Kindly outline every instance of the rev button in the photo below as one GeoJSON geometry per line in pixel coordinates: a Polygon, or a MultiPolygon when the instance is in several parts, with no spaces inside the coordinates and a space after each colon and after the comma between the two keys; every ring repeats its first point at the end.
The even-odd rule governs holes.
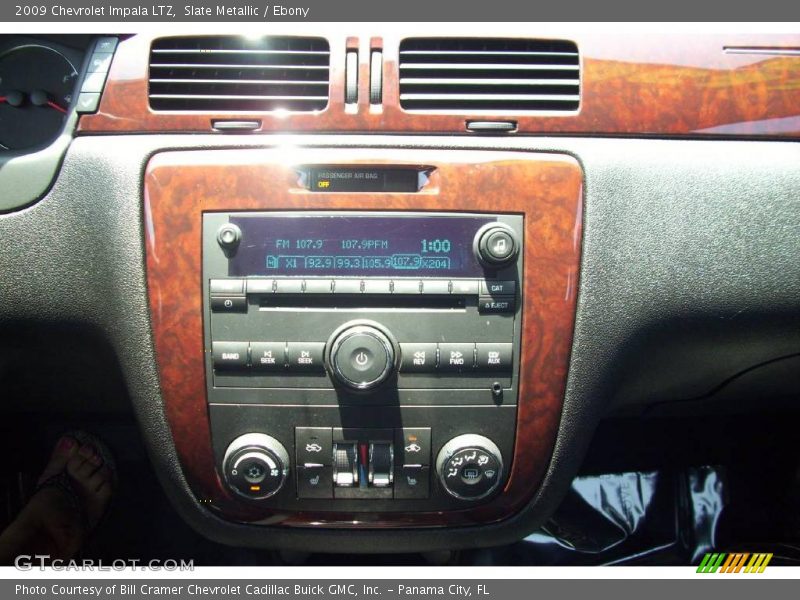
{"type": "Polygon", "coordinates": [[[401,372],[410,373],[410,372],[425,373],[429,373],[435,371],[437,362],[436,358],[437,352],[437,347],[436,343],[400,343],[402,357],[401,360],[401,372]]]}

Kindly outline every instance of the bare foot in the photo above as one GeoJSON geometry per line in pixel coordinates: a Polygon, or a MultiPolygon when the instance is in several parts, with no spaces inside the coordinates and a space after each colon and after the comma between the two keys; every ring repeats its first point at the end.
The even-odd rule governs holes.
{"type": "Polygon", "coordinates": [[[2,534],[2,555],[13,556],[8,547],[17,546],[16,554],[27,553],[50,554],[51,558],[67,559],[73,556],[79,551],[87,536],[101,519],[110,500],[113,486],[111,471],[95,448],[90,444],[81,445],[78,441],[65,435],[58,442],[38,482],[42,484],[60,473],[66,473],[64,480],[69,482],[74,494],[58,485],[46,485],[35,493],[16,519],[2,534]]]}

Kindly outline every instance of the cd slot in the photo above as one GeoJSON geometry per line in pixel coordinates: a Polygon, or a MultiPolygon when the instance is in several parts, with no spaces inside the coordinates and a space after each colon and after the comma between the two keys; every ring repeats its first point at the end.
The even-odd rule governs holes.
{"type": "Polygon", "coordinates": [[[286,295],[259,295],[257,299],[259,308],[265,310],[296,309],[330,309],[345,310],[360,309],[459,310],[465,309],[467,305],[467,297],[446,295],[367,295],[363,294],[355,295],[326,295],[310,296],[306,294],[286,295]]]}

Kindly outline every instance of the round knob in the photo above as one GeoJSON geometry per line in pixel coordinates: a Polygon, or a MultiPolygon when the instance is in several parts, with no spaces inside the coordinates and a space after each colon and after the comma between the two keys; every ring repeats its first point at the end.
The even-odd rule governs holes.
{"type": "Polygon", "coordinates": [[[452,439],[444,445],[438,454],[436,464],[437,473],[444,488],[453,497],[464,500],[477,500],[487,497],[496,490],[500,482],[503,468],[502,456],[498,447],[486,437],[474,434],[465,434],[452,439]]]}
{"type": "Polygon", "coordinates": [[[239,436],[228,446],[223,460],[224,476],[228,485],[235,493],[248,499],[260,500],[273,496],[283,487],[289,472],[289,456],[285,448],[277,439],[264,434],[252,433],[239,436]]]}
{"type": "Polygon", "coordinates": [[[516,234],[509,226],[494,223],[481,228],[477,233],[475,239],[476,252],[480,261],[489,266],[496,268],[512,264],[517,258],[519,251],[519,244],[516,239],[516,234]]]}
{"type": "Polygon", "coordinates": [[[378,386],[390,376],[395,362],[395,354],[393,344],[382,331],[370,325],[351,325],[336,333],[330,346],[329,363],[331,371],[339,382],[354,389],[367,390],[378,386]]]}
{"type": "Polygon", "coordinates": [[[232,223],[225,223],[217,230],[217,239],[218,243],[223,250],[227,252],[233,252],[238,246],[242,237],[241,229],[236,225],[232,223]]]}

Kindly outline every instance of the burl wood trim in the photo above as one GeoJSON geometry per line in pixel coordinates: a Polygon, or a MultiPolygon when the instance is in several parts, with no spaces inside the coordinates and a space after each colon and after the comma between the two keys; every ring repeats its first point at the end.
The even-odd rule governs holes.
{"type": "Polygon", "coordinates": [[[521,509],[535,494],[550,460],[561,413],[573,331],[580,254],[582,211],[582,171],[574,159],[563,155],[452,151],[324,150],[278,148],[267,150],[229,150],[161,153],[153,157],[146,170],[144,196],[147,276],[153,335],[164,403],[180,461],[196,497],[228,518],[302,526],[317,523],[346,527],[356,520],[368,527],[456,525],[500,520],[521,509]],[[366,514],[283,514],[234,499],[222,484],[214,463],[205,386],[201,282],[201,224],[203,211],[266,210],[338,210],[506,212],[524,214],[525,237],[518,416],[514,458],[505,492],[483,506],[446,513],[366,514]],[[437,167],[430,183],[419,193],[312,193],[298,187],[292,164],[423,164],[437,167]]]}
{"type": "MultiPolygon", "coordinates": [[[[800,55],[726,52],[725,47],[800,48],[800,35],[773,34],[699,35],[679,34],[575,35],[548,29],[548,38],[575,40],[582,58],[582,102],[575,113],[530,113],[406,112],[399,105],[398,76],[399,42],[405,37],[417,37],[414,26],[403,32],[398,26],[384,31],[377,25],[358,37],[323,26],[304,28],[304,34],[328,38],[331,52],[330,99],[327,109],[313,113],[206,113],[150,110],[148,103],[148,59],[151,42],[159,34],[142,34],[120,41],[97,113],[80,117],[79,134],[151,132],[210,132],[213,119],[253,119],[262,121],[261,132],[347,132],[466,134],[466,120],[517,120],[517,134],[578,134],[800,138],[800,55]],[[371,106],[368,101],[370,42],[379,39],[383,48],[384,70],[383,105],[371,106]],[[344,106],[344,81],[345,49],[359,47],[359,100],[356,107],[344,106]]],[[[535,35],[529,26],[521,37],[535,35]]]]}

